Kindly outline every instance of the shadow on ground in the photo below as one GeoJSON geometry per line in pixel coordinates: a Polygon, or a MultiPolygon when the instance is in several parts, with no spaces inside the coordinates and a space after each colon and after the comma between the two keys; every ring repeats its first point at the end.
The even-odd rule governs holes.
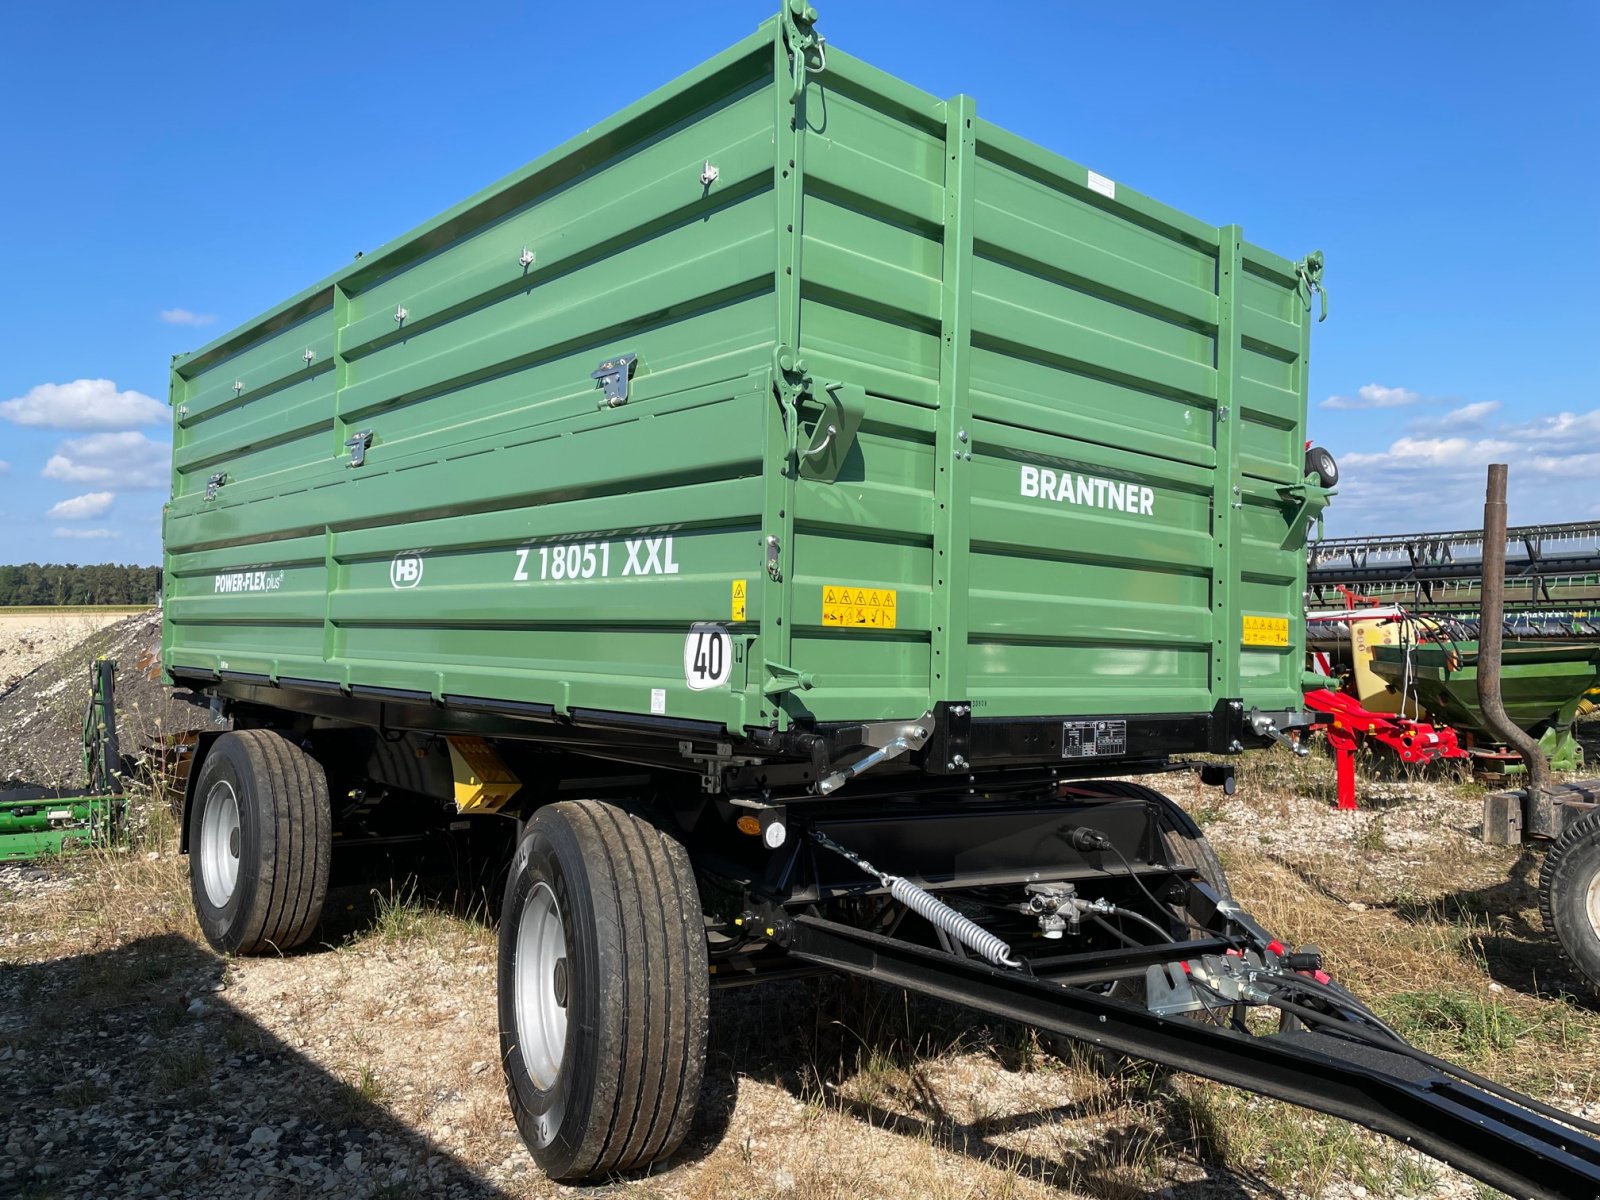
{"type": "Polygon", "coordinates": [[[1566,961],[1544,927],[1538,909],[1539,877],[1545,854],[1524,848],[1501,881],[1486,887],[1453,891],[1429,903],[1398,905],[1395,910],[1402,919],[1415,922],[1445,920],[1468,925],[1478,931],[1469,942],[1494,982],[1534,997],[1563,992],[1591,1007],[1594,1002],[1583,980],[1566,961]]]}
{"type": "Polygon", "coordinates": [[[1129,1199],[1160,1191],[1164,1197],[1227,1200],[1281,1195],[1268,1181],[1239,1175],[1207,1159],[1194,1142],[1194,1125],[1166,1073],[1142,1064],[1080,1084],[1082,1072],[1064,1073],[1028,1030],[889,988],[830,978],[714,993],[706,1083],[691,1143],[696,1154],[709,1153],[727,1130],[740,1076],[780,1086],[799,1101],[840,1111],[876,1131],[963,1156],[988,1167],[1080,1194],[1129,1199]],[[1082,1097],[978,1119],[948,1107],[919,1067],[983,1048],[993,1052],[1005,1069],[1015,1072],[1043,1071],[1082,1097]],[[1049,1139],[1049,1152],[1014,1151],[1004,1140],[1017,1133],[1075,1119],[1088,1122],[1070,1137],[1049,1139]],[[1184,1182],[1150,1182],[1176,1167],[1184,1182]]]}
{"type": "Polygon", "coordinates": [[[0,1159],[0,1196],[39,1198],[99,1195],[179,1195],[187,1197],[418,1196],[492,1200],[505,1194],[237,1010],[216,991],[226,964],[185,939],[172,935],[141,940],[104,952],[36,964],[0,966],[0,1101],[5,1111],[0,1159]]]}

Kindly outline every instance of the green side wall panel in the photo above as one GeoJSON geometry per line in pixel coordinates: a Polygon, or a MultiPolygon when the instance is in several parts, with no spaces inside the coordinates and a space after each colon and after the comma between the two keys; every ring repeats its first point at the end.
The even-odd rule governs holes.
{"type": "Polygon", "coordinates": [[[939,100],[830,46],[822,71],[795,64],[777,18],[721,55],[421,227],[173,365],[174,463],[166,525],[165,666],[183,676],[237,674],[709,721],[730,728],[916,717],[938,701],[971,701],[978,717],[1199,713],[1233,697],[1271,711],[1299,707],[1304,565],[1300,501],[1310,319],[1295,265],[981,120],[971,97],[939,100]],[[721,624],[732,648],[726,683],[696,690],[683,661],[691,625],[721,624]],[[625,402],[611,403],[593,373],[621,354],[637,355],[625,402]],[[1247,617],[1286,631],[1286,645],[1245,643],[1247,617]]]}

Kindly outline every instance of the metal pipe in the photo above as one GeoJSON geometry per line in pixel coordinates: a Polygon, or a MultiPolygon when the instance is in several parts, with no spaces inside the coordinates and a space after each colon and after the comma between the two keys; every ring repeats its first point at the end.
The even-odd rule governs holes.
{"type": "Polygon", "coordinates": [[[1502,704],[1501,683],[1507,506],[1507,465],[1489,464],[1485,505],[1479,643],[1476,680],[1479,705],[1490,727],[1521,754],[1527,773],[1524,836],[1553,840],[1560,832],[1552,793],[1548,760],[1536,740],[1510,720],[1502,704]]]}

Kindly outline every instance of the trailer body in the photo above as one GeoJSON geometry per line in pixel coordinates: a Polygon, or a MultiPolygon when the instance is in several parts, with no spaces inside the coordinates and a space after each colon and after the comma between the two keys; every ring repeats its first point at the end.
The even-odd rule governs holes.
{"type": "Polygon", "coordinates": [[[1291,262],[981,120],[971,98],[937,99],[831,47],[798,106],[788,58],[771,26],[452,209],[172,365],[174,468],[166,522],[165,665],[173,675],[408,697],[438,705],[479,699],[747,731],[914,718],[944,703],[971,705],[975,720],[1127,719],[1127,727],[1009,734],[1047,756],[1116,760],[1130,743],[1177,749],[1216,740],[1173,717],[1210,719],[1227,701],[1282,714],[1300,708],[1305,525],[1321,501],[1303,472],[1310,287],[1321,260],[1291,262]],[[696,633],[710,626],[727,662],[696,660],[696,633]]]}
{"type": "Polygon", "coordinates": [[[711,988],[827,969],[885,981],[1366,1122],[1511,1189],[1591,1196],[1600,1184],[1600,1148],[1553,1122],[1572,1119],[1419,1055],[1321,972],[1321,952],[1288,950],[1238,908],[1198,825],[1158,791],[1098,776],[1164,770],[1173,754],[1238,751],[1300,722],[1305,529],[1327,500],[1336,466],[1303,453],[1308,325],[1321,256],[1290,262],[981,121],[968,97],[940,101],[824,44],[805,0],[791,0],[752,37],[464,203],[173,365],[174,469],[166,526],[163,666],[233,724],[197,745],[183,800],[192,897],[203,933],[220,952],[276,952],[314,939],[331,878],[355,857],[487,831],[505,842],[498,981],[501,1060],[518,1131],[549,1175],[574,1182],[638,1170],[671,1154],[686,1134],[702,1080],[711,988]],[[1279,1032],[1258,1036],[1229,1013],[1276,1006],[1279,1032]]]}

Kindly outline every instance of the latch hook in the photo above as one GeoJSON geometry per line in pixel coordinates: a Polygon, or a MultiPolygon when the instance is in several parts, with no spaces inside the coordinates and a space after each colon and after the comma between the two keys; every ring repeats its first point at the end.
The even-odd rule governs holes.
{"type": "Polygon", "coordinates": [[[1308,313],[1312,310],[1312,293],[1320,294],[1320,314],[1318,318],[1319,323],[1326,320],[1328,313],[1328,297],[1323,283],[1324,263],[1323,253],[1319,250],[1312,252],[1294,266],[1299,279],[1297,290],[1308,313]]]}

